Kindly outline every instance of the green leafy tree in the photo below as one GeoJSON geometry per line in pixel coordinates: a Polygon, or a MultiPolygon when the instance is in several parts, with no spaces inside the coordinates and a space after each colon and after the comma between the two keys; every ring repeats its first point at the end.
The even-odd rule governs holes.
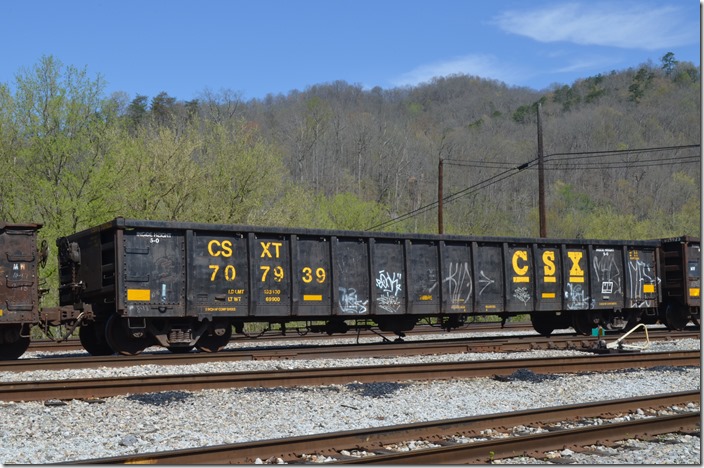
{"type": "Polygon", "coordinates": [[[255,127],[242,120],[229,123],[210,123],[205,131],[203,146],[198,156],[198,162],[203,168],[203,175],[198,187],[199,197],[195,206],[197,211],[193,214],[204,221],[236,223],[269,224],[276,224],[276,220],[270,218],[269,213],[276,210],[276,202],[286,184],[287,175],[280,151],[263,140],[255,127]]]}
{"type": "Polygon", "coordinates": [[[629,87],[629,98],[631,101],[638,102],[644,97],[646,89],[648,88],[654,77],[654,74],[646,68],[642,66],[638,71],[634,77],[632,84],[629,87]]]}
{"type": "Polygon", "coordinates": [[[102,194],[110,190],[113,182],[96,176],[111,166],[110,153],[114,135],[110,127],[115,118],[110,107],[103,107],[102,93],[104,85],[102,78],[90,79],[86,71],[63,65],[52,57],[44,57],[34,68],[18,75],[12,117],[16,130],[17,143],[14,164],[8,169],[26,189],[15,197],[15,207],[34,220],[43,222],[59,232],[70,232],[86,225],[101,214],[102,194]]]}
{"type": "Polygon", "coordinates": [[[148,97],[144,95],[137,95],[128,106],[126,112],[126,118],[128,127],[132,130],[135,131],[144,123],[148,115],[148,97]]]}
{"type": "Polygon", "coordinates": [[[384,220],[385,207],[377,202],[365,201],[353,193],[346,192],[337,194],[331,197],[321,197],[317,204],[320,210],[323,214],[323,227],[331,229],[354,230],[363,230],[380,223],[384,220]]]}
{"type": "Polygon", "coordinates": [[[192,204],[196,200],[202,177],[200,168],[193,158],[195,151],[202,145],[199,136],[193,132],[179,135],[167,127],[146,128],[141,127],[135,136],[123,135],[122,143],[116,151],[122,182],[114,192],[112,199],[115,206],[121,207],[121,213],[129,217],[164,220],[187,220],[192,204]]]}
{"type": "Polygon", "coordinates": [[[679,61],[675,60],[675,56],[673,52],[669,52],[661,58],[662,65],[660,69],[664,70],[667,76],[670,76],[675,69],[679,61]]]}
{"type": "Polygon", "coordinates": [[[10,220],[43,223],[41,237],[48,240],[50,251],[48,268],[41,272],[52,281],[56,270],[55,239],[84,228],[105,217],[110,208],[104,198],[115,185],[119,174],[115,171],[111,153],[115,140],[112,124],[115,120],[114,109],[102,99],[104,84],[101,76],[91,80],[86,70],[64,65],[51,56],[45,56],[32,68],[24,70],[17,75],[14,97],[4,87],[0,93],[0,121],[2,137],[0,155],[3,159],[4,182],[0,187],[3,217],[10,220]]]}

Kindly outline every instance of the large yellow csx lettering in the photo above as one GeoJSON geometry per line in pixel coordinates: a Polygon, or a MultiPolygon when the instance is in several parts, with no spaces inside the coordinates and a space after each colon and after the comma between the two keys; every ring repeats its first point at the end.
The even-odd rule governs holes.
{"type": "Polygon", "coordinates": [[[524,283],[529,282],[529,277],[525,275],[527,275],[529,268],[528,263],[528,252],[524,250],[516,250],[513,255],[512,260],[512,265],[515,273],[518,275],[513,277],[513,283],[524,283]],[[525,264],[519,264],[519,261],[525,262],[525,264]]]}
{"type": "Polygon", "coordinates": [[[283,244],[280,242],[259,242],[263,250],[260,258],[268,257],[269,258],[280,258],[280,248],[283,244]],[[272,245],[275,249],[275,257],[273,257],[269,249],[272,245]]]}
{"type": "Polygon", "coordinates": [[[544,275],[544,283],[555,283],[556,281],[555,251],[545,250],[542,255],[544,275]]]}
{"type": "MultiPolygon", "coordinates": [[[[528,272],[530,263],[529,264],[528,251],[524,250],[518,250],[513,253],[512,262],[513,270],[517,276],[514,276],[513,281],[516,282],[529,282],[528,272]]],[[[556,276],[555,251],[545,250],[542,255],[544,279],[544,283],[556,283],[556,276]]]]}
{"type": "Polygon", "coordinates": [[[574,283],[584,283],[584,271],[580,265],[580,261],[583,256],[583,252],[579,251],[570,251],[566,253],[572,262],[572,265],[570,271],[569,282],[574,283]]]}
{"type": "Polygon", "coordinates": [[[221,242],[217,240],[211,240],[208,244],[208,251],[211,256],[215,257],[220,256],[227,257],[231,257],[233,253],[232,246],[232,242],[228,240],[225,240],[221,242]]]}

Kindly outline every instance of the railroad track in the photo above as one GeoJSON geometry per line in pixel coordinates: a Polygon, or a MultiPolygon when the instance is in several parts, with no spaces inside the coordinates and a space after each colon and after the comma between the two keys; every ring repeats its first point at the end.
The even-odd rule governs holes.
{"type": "Polygon", "coordinates": [[[657,409],[694,402],[700,403],[700,391],[671,393],[581,404],[443,420],[289,438],[278,439],[104,458],[67,462],[73,464],[251,464],[258,460],[277,460],[293,463],[304,463],[309,460],[303,454],[330,457],[340,463],[409,464],[470,463],[489,463],[493,460],[524,455],[540,456],[546,451],[572,447],[576,452],[583,446],[598,443],[607,445],[611,442],[631,438],[646,438],[663,433],[700,430],[700,411],[666,416],[659,416],[624,422],[615,422],[572,429],[556,428],[538,434],[511,436],[490,440],[461,443],[457,437],[476,438],[487,429],[505,431],[516,426],[549,426],[558,422],[582,420],[595,417],[604,418],[647,408],[657,409]],[[436,447],[416,451],[393,453],[387,447],[406,441],[420,440],[428,442],[436,447]],[[367,457],[352,457],[351,453],[366,453],[367,457]]]}
{"type": "Polygon", "coordinates": [[[295,369],[284,371],[265,371],[222,373],[207,373],[130,377],[121,377],[48,381],[6,382],[0,383],[0,401],[21,401],[87,399],[175,390],[182,391],[244,387],[281,387],[344,384],[355,382],[383,382],[467,378],[512,374],[520,369],[547,374],[612,370],[630,368],[648,368],[660,366],[699,366],[701,359],[700,350],[639,354],[607,354],[582,357],[526,359],[509,359],[425,364],[409,364],[311,369],[295,369]]]}
{"type": "MultiPolygon", "coordinates": [[[[149,353],[128,357],[119,355],[28,358],[11,361],[0,361],[0,372],[10,372],[107,367],[121,367],[152,364],[159,365],[186,365],[199,363],[247,360],[304,359],[399,356],[432,355],[477,352],[510,352],[543,349],[566,349],[592,351],[596,349],[597,338],[592,337],[576,336],[572,334],[560,334],[547,338],[535,335],[476,337],[447,340],[423,340],[388,343],[329,345],[305,345],[281,347],[255,347],[224,351],[217,353],[200,353],[174,354],[169,352],[149,353]]],[[[660,330],[648,332],[651,340],[667,340],[689,338],[700,339],[700,331],[671,332],[660,330]]],[[[626,339],[626,343],[644,340],[644,333],[635,333],[626,339]]]]}

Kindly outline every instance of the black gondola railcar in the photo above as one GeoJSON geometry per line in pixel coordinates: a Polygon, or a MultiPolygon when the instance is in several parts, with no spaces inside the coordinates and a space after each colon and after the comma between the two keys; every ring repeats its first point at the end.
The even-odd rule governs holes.
{"type": "MultiPolygon", "coordinates": [[[[424,235],[268,228],[233,225],[148,221],[118,218],[107,223],[57,240],[60,252],[60,304],[92,311],[93,321],[84,321],[80,331],[81,342],[92,354],[137,354],[148,345],[159,344],[179,353],[196,347],[204,351],[218,351],[229,341],[233,328],[240,333],[245,322],[284,323],[291,322],[324,322],[318,329],[331,333],[347,331],[350,321],[371,323],[383,330],[400,334],[413,328],[420,318],[433,317],[445,328],[458,327],[473,315],[497,315],[505,317],[529,313],[536,330],[548,336],[554,329],[572,327],[580,334],[589,334],[594,327],[619,328],[634,324],[643,317],[662,317],[663,304],[659,268],[661,241],[627,241],[536,239],[424,235]]],[[[671,311],[669,324],[677,327],[698,315],[699,305],[671,311]]]]}

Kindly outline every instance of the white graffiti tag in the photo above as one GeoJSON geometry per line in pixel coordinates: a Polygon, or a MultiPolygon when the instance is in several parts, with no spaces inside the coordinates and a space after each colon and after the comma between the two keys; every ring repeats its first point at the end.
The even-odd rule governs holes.
{"type": "Polygon", "coordinates": [[[349,289],[340,287],[339,290],[340,294],[339,305],[342,312],[350,314],[362,314],[366,313],[368,300],[359,301],[356,289],[352,288],[349,289]]]}
{"type": "Polygon", "coordinates": [[[480,297],[486,289],[490,286],[496,282],[492,279],[487,276],[486,275],[483,270],[480,270],[480,273],[481,277],[478,281],[479,283],[484,285],[480,291],[479,292],[480,297]]]}
{"type": "Polygon", "coordinates": [[[402,274],[396,272],[392,273],[381,270],[377,279],[376,280],[376,285],[380,290],[384,294],[378,297],[378,301],[379,307],[391,313],[397,313],[401,305],[401,301],[399,298],[402,288],[401,284],[402,274]]]}
{"type": "Polygon", "coordinates": [[[594,255],[593,264],[593,269],[596,283],[601,283],[601,294],[622,294],[621,277],[621,273],[619,269],[613,249],[597,249],[594,255]]]}
{"type": "Polygon", "coordinates": [[[451,298],[453,304],[457,304],[468,303],[471,297],[473,287],[472,286],[472,280],[469,269],[469,265],[467,262],[459,263],[452,262],[448,266],[448,276],[442,281],[447,283],[451,298]]]}
{"type": "Polygon", "coordinates": [[[582,285],[568,283],[565,292],[565,296],[568,302],[566,303],[568,309],[573,310],[590,309],[590,298],[586,293],[582,285]]]}
{"type": "Polygon", "coordinates": [[[516,289],[515,288],[513,296],[517,299],[522,302],[526,305],[531,300],[531,296],[526,287],[521,287],[516,289]]]}
{"type": "Polygon", "coordinates": [[[633,261],[629,261],[629,297],[631,300],[631,307],[652,307],[655,288],[655,285],[660,283],[660,280],[654,272],[652,266],[648,263],[638,260],[633,261]],[[650,285],[652,289],[649,296],[645,291],[645,285],[650,285]]]}

